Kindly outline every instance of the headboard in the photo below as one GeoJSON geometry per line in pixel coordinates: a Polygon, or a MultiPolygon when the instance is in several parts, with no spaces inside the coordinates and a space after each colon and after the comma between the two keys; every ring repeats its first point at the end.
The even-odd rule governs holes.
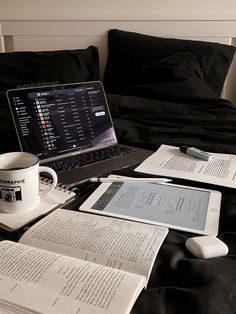
{"type": "MultiPolygon", "coordinates": [[[[21,19],[5,18],[0,21],[0,51],[4,52],[30,50],[30,51],[87,48],[90,44],[98,47],[101,67],[100,71],[102,77],[106,62],[108,50],[107,49],[107,31],[114,28],[162,37],[170,37],[211,41],[232,45],[236,44],[236,20],[218,18],[180,17],[171,17],[163,17],[117,18],[72,18],[68,19],[62,17],[49,19],[40,18],[34,19],[21,19]]],[[[234,69],[236,67],[236,63],[233,62],[226,81],[222,96],[236,102],[236,93],[234,85],[236,77],[234,69]]]]}

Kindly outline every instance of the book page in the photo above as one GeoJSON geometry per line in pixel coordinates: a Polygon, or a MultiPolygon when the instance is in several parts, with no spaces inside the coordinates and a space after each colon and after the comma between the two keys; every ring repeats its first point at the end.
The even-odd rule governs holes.
{"type": "Polygon", "coordinates": [[[0,313],[9,313],[10,309],[22,314],[31,313],[60,314],[70,313],[71,314],[82,314],[93,313],[100,314],[129,313],[137,297],[143,288],[144,284],[145,278],[140,276],[99,265],[64,256],[47,251],[8,241],[2,241],[0,244],[0,313]]]}
{"type": "Polygon", "coordinates": [[[153,154],[149,157],[140,165],[134,171],[155,175],[173,177],[208,183],[228,187],[236,188],[236,155],[213,153],[215,158],[211,161],[206,161],[181,153],[178,147],[165,145],[161,145],[161,147],[153,154]]]}
{"type": "Polygon", "coordinates": [[[165,227],[156,226],[108,217],[88,214],[60,209],[58,209],[46,217],[28,230],[20,240],[21,243],[28,244],[32,246],[41,248],[95,263],[126,271],[135,273],[146,277],[147,281],[157,254],[162,243],[168,231],[165,227]]]}

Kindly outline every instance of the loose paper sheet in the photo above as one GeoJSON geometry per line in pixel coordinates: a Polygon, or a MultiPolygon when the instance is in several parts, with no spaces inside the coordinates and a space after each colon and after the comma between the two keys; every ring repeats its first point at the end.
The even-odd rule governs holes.
{"type": "Polygon", "coordinates": [[[214,153],[215,159],[211,161],[205,161],[185,154],[179,151],[179,147],[170,146],[166,145],[162,145],[159,149],[134,170],[134,171],[155,175],[173,177],[208,183],[227,187],[236,188],[236,155],[214,153]]]}

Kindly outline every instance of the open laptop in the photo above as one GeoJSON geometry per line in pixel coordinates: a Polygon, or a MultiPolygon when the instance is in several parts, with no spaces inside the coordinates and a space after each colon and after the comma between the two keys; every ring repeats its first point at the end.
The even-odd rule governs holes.
{"type": "Polygon", "coordinates": [[[118,144],[116,136],[103,87],[100,81],[88,82],[29,88],[14,89],[7,91],[7,95],[10,108],[13,118],[21,149],[21,150],[35,154],[39,157],[41,165],[46,165],[53,168],[57,172],[59,182],[70,187],[87,180],[92,177],[100,176],[115,170],[125,167],[136,165],[152,154],[152,152],[142,149],[138,149],[118,144]]]}

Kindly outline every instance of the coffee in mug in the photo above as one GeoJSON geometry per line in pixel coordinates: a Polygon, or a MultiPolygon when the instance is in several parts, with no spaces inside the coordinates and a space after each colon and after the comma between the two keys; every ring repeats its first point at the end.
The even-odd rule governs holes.
{"type": "Polygon", "coordinates": [[[58,181],[56,172],[51,168],[43,166],[39,166],[39,160],[37,156],[26,152],[12,152],[8,153],[0,154],[0,212],[11,213],[17,213],[27,211],[33,209],[39,204],[41,195],[54,189],[58,181]],[[52,184],[48,188],[41,190],[40,187],[40,172],[47,172],[52,178],[52,184]]]}

